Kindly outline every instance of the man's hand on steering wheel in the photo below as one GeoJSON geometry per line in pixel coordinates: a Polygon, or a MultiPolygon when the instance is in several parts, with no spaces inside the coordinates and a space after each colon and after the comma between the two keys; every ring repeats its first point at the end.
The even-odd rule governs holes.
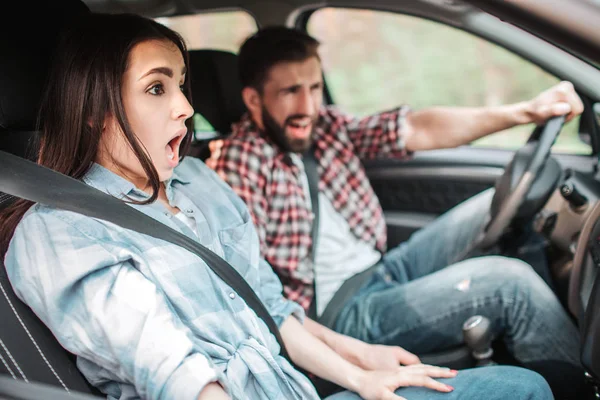
{"type": "Polygon", "coordinates": [[[566,115],[566,123],[583,112],[584,105],[576,92],[572,83],[567,81],[563,81],[544,91],[533,99],[529,101],[528,114],[531,123],[538,125],[544,124],[549,119],[557,116],[566,115]]]}

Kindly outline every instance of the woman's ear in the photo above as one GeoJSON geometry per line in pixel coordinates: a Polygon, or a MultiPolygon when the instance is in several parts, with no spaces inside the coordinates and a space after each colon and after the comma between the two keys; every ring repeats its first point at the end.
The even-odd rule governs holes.
{"type": "Polygon", "coordinates": [[[108,130],[112,132],[120,132],[121,128],[117,120],[112,114],[108,113],[104,118],[102,122],[102,131],[103,133],[108,130]]]}
{"type": "MultiPolygon", "coordinates": [[[[108,115],[103,119],[101,127],[101,132],[104,132],[109,124],[113,123],[114,118],[111,117],[113,116],[108,115]]],[[[93,128],[95,124],[93,123],[95,122],[92,117],[89,117],[86,123],[89,128],[93,128]]]]}

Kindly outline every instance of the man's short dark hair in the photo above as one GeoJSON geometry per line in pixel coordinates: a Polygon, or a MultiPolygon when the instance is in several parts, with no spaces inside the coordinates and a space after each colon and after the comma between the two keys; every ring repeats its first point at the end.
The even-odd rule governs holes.
{"type": "Polygon", "coordinates": [[[238,59],[240,79],[243,87],[253,87],[261,92],[269,71],[274,65],[284,62],[301,62],[313,57],[319,58],[318,53],[319,42],[315,39],[302,31],[281,26],[274,26],[260,30],[245,41],[240,50],[238,59]]]}

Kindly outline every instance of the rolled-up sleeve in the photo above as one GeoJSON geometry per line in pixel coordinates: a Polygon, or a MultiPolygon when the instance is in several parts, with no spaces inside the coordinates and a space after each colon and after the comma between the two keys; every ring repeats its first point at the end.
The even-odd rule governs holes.
{"type": "Polygon", "coordinates": [[[99,238],[90,236],[53,213],[33,213],[26,215],[17,228],[8,251],[5,262],[10,281],[19,297],[30,306],[54,334],[63,347],[114,375],[116,381],[131,383],[141,398],[153,399],[196,399],[207,383],[220,379],[220,375],[213,367],[210,360],[195,343],[190,331],[174,312],[161,290],[134,267],[132,260],[122,251],[99,238]]]}
{"type": "Polygon", "coordinates": [[[399,158],[408,158],[413,154],[406,149],[405,140],[405,135],[406,117],[410,110],[409,106],[402,106],[395,109],[372,115],[360,118],[356,118],[345,114],[337,114],[336,116],[343,119],[349,138],[352,143],[359,158],[365,160],[388,157],[399,158]]]}
{"type": "Polygon", "coordinates": [[[195,353],[186,357],[180,365],[170,376],[166,382],[161,392],[160,398],[165,400],[170,399],[191,399],[196,400],[202,389],[209,383],[218,380],[218,375],[208,361],[204,355],[195,353]]]}

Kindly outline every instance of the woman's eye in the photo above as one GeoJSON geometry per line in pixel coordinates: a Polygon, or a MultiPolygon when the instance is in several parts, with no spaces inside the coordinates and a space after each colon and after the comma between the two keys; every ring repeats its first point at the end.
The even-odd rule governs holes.
{"type": "Polygon", "coordinates": [[[184,84],[183,84],[179,86],[180,90],[185,93],[186,89],[184,84]]]}
{"type": "Polygon", "coordinates": [[[149,89],[148,92],[149,93],[153,95],[160,95],[164,94],[164,89],[162,84],[156,84],[149,89]]]}

